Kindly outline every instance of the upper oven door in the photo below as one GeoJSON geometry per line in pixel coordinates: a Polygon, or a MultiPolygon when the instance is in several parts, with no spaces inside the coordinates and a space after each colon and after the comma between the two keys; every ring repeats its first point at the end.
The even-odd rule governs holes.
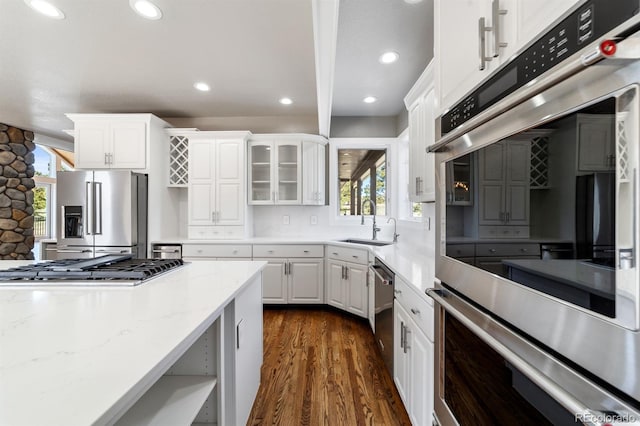
{"type": "Polygon", "coordinates": [[[640,384],[625,380],[625,372],[637,370],[635,353],[640,352],[639,321],[638,312],[640,307],[637,263],[638,229],[639,85],[640,61],[604,61],[585,69],[453,140],[436,155],[437,242],[436,275],[441,281],[549,347],[640,400],[640,384]],[[541,259],[539,245],[554,242],[573,247],[573,259],[541,259]],[[471,163],[470,182],[452,180],[451,167],[471,163]],[[462,195],[448,196],[452,189],[466,187],[471,193],[469,202],[458,205],[450,200],[465,199],[462,195]],[[607,233],[612,237],[608,244],[600,244],[607,233]]]}

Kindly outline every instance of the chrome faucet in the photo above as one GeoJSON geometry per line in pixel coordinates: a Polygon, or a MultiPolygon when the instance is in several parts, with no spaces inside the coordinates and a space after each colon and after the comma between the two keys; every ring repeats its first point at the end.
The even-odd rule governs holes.
{"type": "Polygon", "coordinates": [[[399,234],[397,234],[397,222],[396,218],[392,217],[389,217],[389,219],[387,221],[388,224],[392,219],[394,224],[393,243],[397,243],[399,234]]]}
{"type": "Polygon", "coordinates": [[[376,206],[373,200],[369,199],[362,201],[361,212],[362,212],[361,217],[361,225],[364,225],[364,206],[367,202],[370,203],[371,213],[373,222],[372,231],[372,240],[376,240],[377,238],[377,232],[381,230],[381,229],[376,226],[376,206]]]}

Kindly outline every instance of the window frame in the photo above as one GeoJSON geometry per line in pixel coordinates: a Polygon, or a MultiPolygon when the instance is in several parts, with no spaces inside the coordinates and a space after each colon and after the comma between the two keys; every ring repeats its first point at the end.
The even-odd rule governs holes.
{"type": "Polygon", "coordinates": [[[395,209],[395,195],[394,186],[396,181],[393,175],[396,168],[393,162],[396,157],[397,138],[334,138],[330,139],[329,172],[329,195],[330,199],[329,206],[331,210],[330,219],[330,224],[335,225],[360,225],[360,216],[341,216],[339,208],[338,161],[338,151],[342,149],[364,149],[385,150],[386,162],[386,213],[384,216],[376,215],[376,220],[385,220],[390,217],[394,217],[395,209]]]}

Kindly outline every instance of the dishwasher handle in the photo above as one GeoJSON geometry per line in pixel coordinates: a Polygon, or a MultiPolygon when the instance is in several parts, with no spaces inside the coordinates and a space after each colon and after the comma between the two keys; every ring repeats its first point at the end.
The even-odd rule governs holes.
{"type": "Polygon", "coordinates": [[[392,278],[387,276],[387,277],[384,276],[378,271],[382,269],[380,266],[376,265],[370,265],[369,268],[380,281],[383,285],[393,285],[393,280],[392,278]]]}

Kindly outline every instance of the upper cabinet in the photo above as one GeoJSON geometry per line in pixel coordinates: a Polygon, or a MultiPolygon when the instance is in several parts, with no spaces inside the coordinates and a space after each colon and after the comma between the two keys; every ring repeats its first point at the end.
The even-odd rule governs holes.
{"type": "Polygon", "coordinates": [[[434,125],[435,115],[435,98],[433,61],[429,65],[404,99],[405,104],[409,112],[409,140],[410,148],[409,177],[409,191],[410,199],[414,202],[435,202],[435,154],[426,152],[426,148],[435,142],[435,129],[434,125]]]}
{"type": "Polygon", "coordinates": [[[442,110],[450,108],[529,43],[580,0],[543,0],[539,1],[523,0],[434,0],[434,21],[435,55],[438,60],[438,70],[440,94],[439,105],[442,110]]]}
{"type": "Polygon", "coordinates": [[[615,170],[616,161],[615,142],[615,115],[605,115],[577,114],[575,119],[576,123],[575,128],[578,147],[578,172],[606,171],[611,171],[615,170]]]}
{"type": "Polygon", "coordinates": [[[325,192],[326,184],[326,143],[313,141],[302,141],[302,169],[303,173],[302,204],[307,205],[324,205],[326,198],[325,192]]]}
{"type": "Polygon", "coordinates": [[[74,122],[75,152],[76,169],[127,169],[145,171],[149,166],[150,143],[163,143],[159,141],[151,141],[160,138],[167,138],[162,129],[170,126],[165,122],[150,114],[66,114],[74,122]]]}
{"type": "Polygon", "coordinates": [[[278,205],[325,204],[325,177],[326,163],[325,159],[324,138],[320,141],[314,140],[320,137],[309,135],[274,135],[253,135],[249,143],[249,175],[250,187],[248,203],[258,205],[278,205]]]}
{"type": "Polygon", "coordinates": [[[245,170],[245,145],[248,132],[198,132],[189,138],[189,151],[188,172],[189,176],[188,191],[188,235],[190,239],[233,239],[245,237],[246,219],[245,193],[246,189],[245,170]]]}

